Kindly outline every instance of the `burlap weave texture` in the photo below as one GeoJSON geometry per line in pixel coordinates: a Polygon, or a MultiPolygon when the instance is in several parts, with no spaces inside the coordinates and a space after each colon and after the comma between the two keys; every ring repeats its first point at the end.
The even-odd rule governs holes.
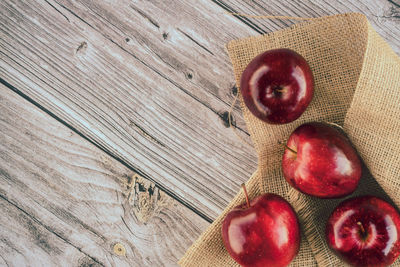
{"type": "MultiPolygon", "coordinates": [[[[258,168],[246,185],[251,196],[255,196],[265,192],[277,193],[284,197],[293,205],[299,216],[303,232],[301,251],[290,266],[345,266],[328,248],[324,236],[325,222],[335,206],[344,199],[322,200],[304,195],[290,187],[283,177],[281,169],[282,147],[278,144],[278,140],[285,141],[296,127],[305,122],[314,121],[322,121],[341,125],[359,153],[365,164],[360,185],[354,195],[373,194],[391,200],[399,207],[400,201],[400,59],[383,39],[377,34],[363,15],[353,13],[319,18],[294,25],[286,29],[265,35],[232,41],[226,46],[232,63],[237,84],[240,88],[240,76],[246,66],[256,55],[267,50],[277,48],[290,48],[301,54],[309,63],[315,77],[315,92],[313,100],[304,114],[296,121],[283,125],[271,125],[263,122],[254,117],[241,101],[244,117],[258,156],[258,168]]],[[[223,246],[221,238],[221,223],[226,213],[233,207],[245,201],[240,191],[225,210],[196,241],[179,262],[183,266],[233,266],[237,265],[230,257],[223,246]]],[[[399,260],[392,266],[400,266],[399,260]]]]}

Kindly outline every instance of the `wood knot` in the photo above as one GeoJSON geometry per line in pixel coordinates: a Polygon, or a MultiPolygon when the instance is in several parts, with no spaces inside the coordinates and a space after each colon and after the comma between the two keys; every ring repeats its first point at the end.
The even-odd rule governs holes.
{"type": "Polygon", "coordinates": [[[121,256],[125,256],[126,254],[126,250],[124,246],[120,243],[116,243],[113,247],[113,251],[116,255],[121,256]]]}
{"type": "Polygon", "coordinates": [[[160,212],[164,207],[169,205],[170,200],[165,193],[160,190],[155,184],[145,179],[138,174],[134,174],[129,180],[126,184],[128,191],[128,204],[132,205],[132,211],[139,223],[147,223],[149,219],[160,212]]]}

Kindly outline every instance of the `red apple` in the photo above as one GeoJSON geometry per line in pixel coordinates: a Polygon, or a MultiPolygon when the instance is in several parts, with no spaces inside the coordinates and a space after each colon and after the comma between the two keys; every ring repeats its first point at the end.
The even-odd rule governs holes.
{"type": "Polygon", "coordinates": [[[347,138],[338,130],[327,124],[314,122],[301,125],[289,137],[283,157],[282,166],[284,176],[290,185],[302,192],[310,195],[322,198],[338,198],[352,193],[356,188],[361,177],[361,164],[358,155],[347,138]]]}
{"type": "Polygon", "coordinates": [[[398,257],[400,253],[400,215],[394,207],[382,199],[372,196],[363,196],[350,199],[343,202],[334,210],[327,223],[326,232],[326,236],[328,244],[342,259],[354,266],[387,266],[393,263],[398,257]]]}
{"type": "Polygon", "coordinates": [[[274,124],[279,124],[288,123],[298,118],[305,110],[311,101],[313,96],[314,88],[314,79],[310,67],[304,58],[293,50],[287,49],[276,49],[267,51],[257,56],[250,62],[242,74],[240,86],[242,95],[245,103],[250,111],[258,118],[266,122],[274,124]]]}
{"type": "Polygon", "coordinates": [[[226,215],[222,225],[222,236],[224,244],[231,257],[242,266],[250,266],[255,267],[260,266],[279,267],[288,265],[298,253],[300,244],[300,235],[299,224],[296,213],[288,202],[280,196],[273,194],[265,194],[258,197],[249,202],[246,190],[245,192],[247,203],[240,206],[236,207],[226,215]]]}

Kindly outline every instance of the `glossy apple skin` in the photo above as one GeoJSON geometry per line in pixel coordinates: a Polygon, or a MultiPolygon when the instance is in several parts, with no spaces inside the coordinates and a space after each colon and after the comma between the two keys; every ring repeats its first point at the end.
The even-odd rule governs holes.
{"type": "Polygon", "coordinates": [[[396,260],[400,253],[400,215],[394,207],[382,199],[372,196],[363,196],[350,199],[343,202],[334,210],[327,223],[326,232],[326,237],[328,245],[344,260],[354,266],[387,266],[391,264],[396,260]],[[365,232],[364,236],[357,222],[362,224],[365,232]]]}
{"type": "Polygon", "coordinates": [[[277,49],[264,52],[253,59],[248,65],[242,74],[240,86],[244,101],[248,108],[255,116],[264,121],[273,124],[282,124],[291,122],[298,118],[306,109],[312,99],[314,91],[314,80],[312,72],[308,64],[304,58],[293,50],[287,49],[277,49]],[[284,93],[279,91],[284,89],[284,93]]]}
{"type": "Polygon", "coordinates": [[[304,193],[321,198],[339,198],[351,194],[356,188],[361,177],[362,172],[360,159],[348,139],[338,130],[327,124],[314,122],[301,125],[292,133],[287,142],[287,146],[297,152],[297,154],[293,153],[289,149],[285,149],[282,161],[282,168],[284,176],[288,183],[298,190],[304,193]]]}
{"type": "Polygon", "coordinates": [[[298,219],[296,213],[288,202],[280,196],[273,194],[265,194],[252,200],[249,208],[245,205],[238,206],[226,215],[222,225],[222,236],[224,244],[231,257],[242,266],[250,266],[255,267],[262,266],[279,267],[288,265],[298,253],[300,244],[300,232],[298,219]]]}

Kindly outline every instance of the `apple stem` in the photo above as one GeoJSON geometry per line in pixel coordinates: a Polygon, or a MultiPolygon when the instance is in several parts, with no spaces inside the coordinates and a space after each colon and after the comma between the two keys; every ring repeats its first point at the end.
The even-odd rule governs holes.
{"type": "Polygon", "coordinates": [[[357,224],[359,227],[361,231],[362,235],[365,235],[365,229],[362,224],[361,222],[357,222],[357,224]]]}
{"type": "Polygon", "coordinates": [[[286,92],[286,89],[282,88],[283,89],[276,89],[275,92],[283,93],[286,92]]]}
{"type": "Polygon", "coordinates": [[[242,186],[245,196],[248,209],[249,207],[250,209],[250,204],[248,195],[247,190],[244,182],[241,186],[242,186]]]}
{"type": "Polygon", "coordinates": [[[287,146],[288,145],[280,141],[277,142],[282,145],[287,149],[292,152],[292,153],[297,154],[297,153],[298,152],[293,149],[287,146]]]}

